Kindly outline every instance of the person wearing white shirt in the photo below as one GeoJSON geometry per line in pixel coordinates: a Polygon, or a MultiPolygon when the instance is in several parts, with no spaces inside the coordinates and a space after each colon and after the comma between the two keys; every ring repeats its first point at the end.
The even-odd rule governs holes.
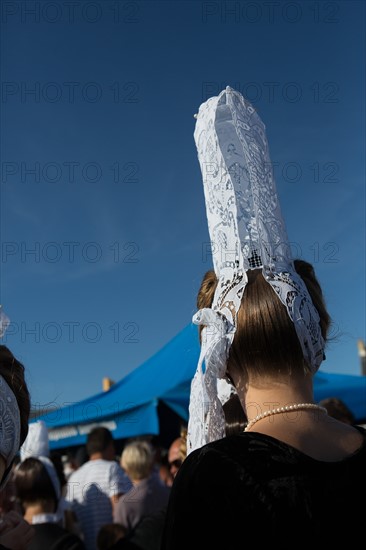
{"type": "Polygon", "coordinates": [[[119,498],[131,488],[131,482],[115,459],[115,448],[112,434],[106,427],[96,427],[88,435],[86,448],[90,459],[73,473],[68,480],[66,500],[70,503],[76,515],[83,534],[84,542],[87,550],[96,550],[97,546],[96,541],[99,530],[103,525],[113,522],[113,509],[119,498]]]}

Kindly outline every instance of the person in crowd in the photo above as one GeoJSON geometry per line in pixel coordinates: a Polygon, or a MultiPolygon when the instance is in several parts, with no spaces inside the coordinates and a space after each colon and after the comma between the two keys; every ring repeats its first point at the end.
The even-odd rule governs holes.
{"type": "Polygon", "coordinates": [[[96,427],[88,434],[86,447],[89,459],[70,476],[68,481],[66,499],[71,505],[75,513],[84,537],[84,542],[87,550],[96,550],[96,541],[99,530],[105,524],[113,523],[113,510],[119,498],[131,488],[131,482],[115,459],[115,448],[112,433],[106,427],[96,427]]]}
{"type": "MultiPolygon", "coordinates": [[[[111,547],[111,550],[161,550],[162,535],[164,527],[167,505],[162,508],[143,517],[132,532],[128,533],[111,547]]],[[[173,440],[168,449],[168,455],[173,460],[179,460],[181,465],[186,455],[186,442],[187,430],[185,426],[181,426],[180,437],[173,440]]],[[[179,468],[178,461],[173,469],[177,473],[176,467],[179,468]]]]}
{"type": "Polygon", "coordinates": [[[168,452],[168,463],[170,470],[171,475],[174,479],[176,475],[186,456],[186,444],[187,430],[185,426],[180,429],[180,436],[173,441],[170,446],[168,452]]]}
{"type": "Polygon", "coordinates": [[[154,451],[151,445],[147,441],[137,440],[127,444],[123,450],[121,457],[121,466],[128,476],[133,484],[133,488],[120,498],[115,508],[114,515],[114,521],[127,527],[128,531],[132,531],[144,517],[158,511],[167,504],[170,493],[170,488],[163,484],[158,476],[153,470],[154,464],[154,451]]]}
{"type": "Polygon", "coordinates": [[[340,421],[350,425],[355,425],[355,418],[353,413],[343,400],[337,397],[328,397],[330,398],[325,398],[318,403],[328,410],[328,415],[340,421]]]}
{"type": "MultiPolygon", "coordinates": [[[[1,414],[0,447],[0,491],[4,490],[13,472],[14,464],[20,448],[27,437],[30,408],[30,397],[25,377],[24,365],[18,361],[7,346],[0,345],[0,392],[1,414]]],[[[32,526],[15,510],[4,511],[0,518],[0,550],[25,550],[35,534],[32,526]]]]}
{"type": "Polygon", "coordinates": [[[58,475],[50,459],[46,457],[40,456],[38,458],[29,456],[20,463],[15,473],[15,484],[17,496],[23,509],[25,520],[35,528],[35,535],[26,550],[41,550],[56,547],[60,550],[85,550],[85,546],[79,537],[63,528],[62,518],[58,513],[58,506],[61,495],[61,487],[58,475]]]}
{"type": "MultiPolygon", "coordinates": [[[[330,321],[322,290],[312,265],[303,260],[293,260],[290,255],[285,226],[281,214],[269,157],[265,128],[256,109],[237,92],[229,87],[200,107],[197,117],[195,136],[204,184],[207,217],[212,245],[214,269],[204,276],[197,297],[198,312],[193,318],[201,332],[201,355],[191,386],[187,445],[188,453],[174,480],[166,516],[162,550],[185,550],[189,548],[231,549],[247,543],[249,534],[256,547],[290,549],[297,545],[308,549],[317,540],[325,541],[328,547],[339,547],[339,541],[363,536],[364,510],[362,504],[366,489],[366,430],[358,426],[351,426],[328,415],[326,408],[314,401],[314,375],[324,359],[330,321]],[[216,382],[225,377],[233,383],[248,421],[242,433],[225,438],[225,422],[216,382]],[[235,165],[231,165],[230,148],[234,144],[238,154],[235,165]]],[[[345,293],[352,281],[345,272],[345,293]]]]}
{"type": "Polygon", "coordinates": [[[55,514],[59,516],[60,525],[78,536],[82,536],[75,514],[71,508],[70,504],[65,499],[67,481],[64,472],[61,456],[57,451],[50,452],[48,429],[44,421],[38,420],[30,423],[27,437],[20,449],[20,461],[22,462],[30,457],[39,458],[47,464],[48,469],[54,469],[53,475],[57,475],[61,489],[61,493],[58,499],[58,506],[55,514]]]}
{"type": "Polygon", "coordinates": [[[180,451],[182,443],[181,437],[177,437],[172,443],[169,449],[168,458],[168,464],[171,474],[174,479],[182,463],[182,460],[180,451]]]}

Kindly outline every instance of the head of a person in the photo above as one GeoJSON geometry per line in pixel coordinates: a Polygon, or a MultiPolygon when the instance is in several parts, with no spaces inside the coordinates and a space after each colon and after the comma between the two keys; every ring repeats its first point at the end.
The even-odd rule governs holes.
{"type": "Polygon", "coordinates": [[[116,523],[109,523],[111,524],[106,524],[101,527],[100,528],[97,535],[97,546],[98,550],[107,550],[114,546],[119,540],[125,537],[127,532],[125,528],[122,524],[116,523]]]}
{"type": "Polygon", "coordinates": [[[324,399],[319,402],[319,404],[327,409],[328,415],[338,420],[347,424],[353,425],[355,422],[355,418],[352,412],[345,403],[344,401],[339,398],[335,397],[330,397],[324,399]]]}
{"type": "Polygon", "coordinates": [[[11,471],[13,461],[28,434],[28,425],[31,405],[29,392],[25,379],[25,370],[23,364],[18,361],[6,346],[0,344],[0,398],[2,422],[3,430],[0,434],[0,489],[4,487],[11,471]]]}
{"type": "MultiPolygon", "coordinates": [[[[233,381],[235,386],[245,387],[248,382],[259,382],[269,376],[283,378],[299,375],[303,376],[311,373],[311,367],[306,361],[293,323],[289,316],[286,308],[281,302],[268,282],[264,279],[261,269],[247,270],[248,281],[237,316],[237,329],[229,353],[227,367],[227,375],[233,381]]],[[[322,291],[311,264],[302,260],[295,260],[294,265],[297,272],[305,284],[315,307],[318,311],[322,336],[326,342],[330,323],[330,318],[325,305],[322,291]]],[[[206,273],[202,281],[197,298],[198,309],[211,307],[217,283],[217,278],[213,270],[206,273]]],[[[200,338],[203,327],[200,326],[200,338]]]]}
{"type": "Polygon", "coordinates": [[[87,438],[86,449],[88,455],[91,460],[100,458],[111,461],[115,459],[115,449],[114,442],[112,434],[108,428],[104,427],[97,427],[92,429],[87,438]]]}
{"type": "Polygon", "coordinates": [[[48,469],[40,459],[35,457],[29,457],[19,464],[15,472],[14,478],[17,497],[25,511],[30,506],[38,505],[41,510],[45,513],[55,513],[57,509],[59,499],[56,490],[56,483],[58,483],[57,474],[54,474],[53,482],[48,469]]]}
{"type": "Polygon", "coordinates": [[[153,448],[147,441],[137,440],[129,443],[123,449],[120,462],[122,467],[133,482],[137,482],[147,478],[151,475],[155,457],[153,448]]]}
{"type": "Polygon", "coordinates": [[[170,470],[171,476],[175,477],[185,458],[187,454],[187,431],[186,427],[182,427],[180,431],[180,437],[176,438],[171,444],[168,450],[168,463],[170,470]]]}

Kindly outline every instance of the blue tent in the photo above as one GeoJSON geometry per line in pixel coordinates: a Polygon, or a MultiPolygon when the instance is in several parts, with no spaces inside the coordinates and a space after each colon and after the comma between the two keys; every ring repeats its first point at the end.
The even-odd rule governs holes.
{"type": "MultiPolygon", "coordinates": [[[[72,405],[53,411],[36,418],[45,422],[49,430],[50,448],[55,449],[68,447],[85,443],[88,432],[96,425],[103,425],[111,430],[115,439],[125,438],[148,434],[159,435],[158,403],[163,403],[187,422],[190,383],[195,371],[199,354],[199,346],[197,326],[190,324],[154,355],[108,390],[72,405]]],[[[357,421],[364,421],[366,417],[366,377],[318,372],[315,377],[314,390],[316,401],[330,396],[341,398],[353,412],[357,421]]]]}

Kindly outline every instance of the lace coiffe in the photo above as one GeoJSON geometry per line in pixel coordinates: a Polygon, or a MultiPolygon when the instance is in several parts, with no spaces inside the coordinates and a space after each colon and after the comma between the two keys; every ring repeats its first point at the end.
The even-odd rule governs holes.
{"type": "Polygon", "coordinates": [[[211,241],[213,262],[218,283],[211,308],[206,308],[197,312],[193,318],[193,323],[205,325],[201,335],[201,352],[197,369],[191,385],[187,442],[187,453],[225,435],[225,421],[216,381],[225,377],[228,353],[234,337],[237,317],[247,280],[247,270],[261,268],[263,275],[286,308],[295,328],[305,359],[315,373],[323,360],[324,344],[320,328],[319,317],[304,283],[295,270],[288,238],[280,207],[270,159],[265,127],[254,107],[239,93],[228,86],[216,97],[211,98],[201,105],[197,114],[194,134],[203,181],[208,227],[211,241]]]}

